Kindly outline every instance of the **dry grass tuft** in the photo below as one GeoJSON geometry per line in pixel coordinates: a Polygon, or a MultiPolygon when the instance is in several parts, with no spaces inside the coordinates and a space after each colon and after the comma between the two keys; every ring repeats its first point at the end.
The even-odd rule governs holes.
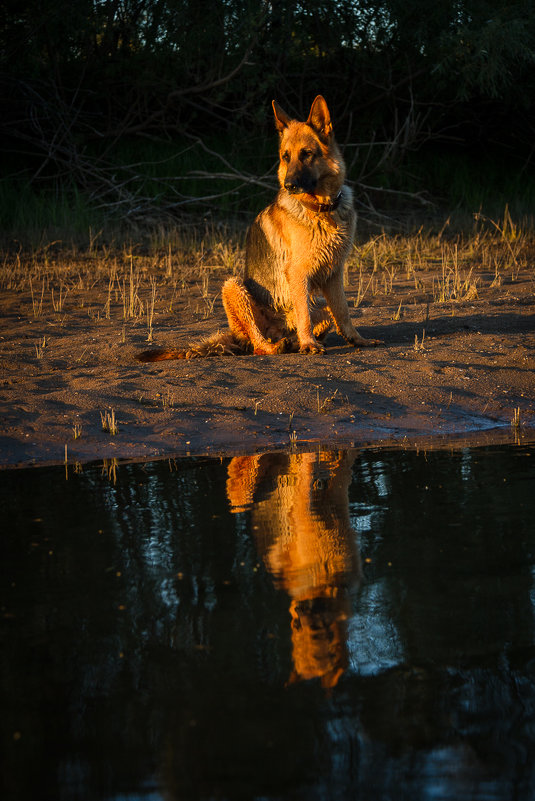
{"type": "Polygon", "coordinates": [[[106,411],[100,413],[102,426],[102,430],[109,433],[111,435],[116,435],[119,429],[118,428],[114,410],[112,409],[110,412],[106,411]]]}
{"type": "MultiPolygon", "coordinates": [[[[243,235],[215,228],[201,232],[178,233],[161,230],[144,246],[128,243],[119,248],[100,243],[99,234],[91,235],[90,247],[83,251],[54,242],[29,252],[5,252],[0,259],[0,289],[26,294],[20,308],[30,319],[56,323],[69,319],[69,313],[82,309],[94,320],[114,320],[123,326],[123,343],[131,326],[146,325],[146,340],[151,343],[160,315],[173,313],[180,300],[202,320],[212,315],[224,278],[242,271],[244,263],[243,235]]],[[[384,296],[393,296],[395,320],[400,318],[403,309],[395,291],[402,287],[410,302],[455,304],[477,300],[481,288],[510,286],[535,260],[535,230],[514,222],[507,207],[502,220],[494,221],[477,214],[473,230],[468,233],[451,234],[447,222],[439,233],[425,232],[421,229],[410,235],[391,235],[383,233],[355,246],[347,265],[347,280],[352,305],[356,307],[384,296]]],[[[43,345],[37,355],[41,359],[43,345]]]]}

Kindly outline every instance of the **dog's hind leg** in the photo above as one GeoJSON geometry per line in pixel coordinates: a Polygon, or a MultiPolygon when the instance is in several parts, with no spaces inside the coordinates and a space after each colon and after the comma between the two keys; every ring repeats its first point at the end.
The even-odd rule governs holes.
{"type": "Polygon", "coordinates": [[[256,355],[264,355],[280,353],[286,351],[287,344],[284,338],[275,343],[270,342],[265,336],[265,331],[268,325],[266,317],[261,308],[252,297],[242,280],[238,278],[230,278],[224,284],[222,290],[222,299],[231,332],[238,341],[243,343],[250,342],[256,355]]]}

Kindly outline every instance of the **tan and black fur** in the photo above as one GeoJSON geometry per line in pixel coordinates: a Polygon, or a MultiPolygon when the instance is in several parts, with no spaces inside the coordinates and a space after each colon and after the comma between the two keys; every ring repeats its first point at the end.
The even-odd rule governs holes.
{"type": "Polygon", "coordinates": [[[233,457],[228,466],[227,493],[233,513],[250,510],[251,524],[259,554],[278,588],[283,589],[288,597],[293,662],[294,666],[290,682],[319,678],[325,688],[333,688],[349,664],[347,622],[351,615],[351,594],[360,584],[362,573],[356,532],[352,528],[349,513],[348,488],[352,479],[352,467],[356,452],[331,452],[323,450],[317,453],[267,453],[233,457]]]}
{"type": "Polygon", "coordinates": [[[184,350],[155,350],[142,352],[137,359],[148,361],[236,353],[274,354],[295,349],[305,353],[317,353],[325,350],[319,341],[334,323],[338,332],[352,345],[359,347],[378,345],[378,340],[362,338],[351,322],[343,285],[344,264],[352,246],[356,223],[351,189],[345,184],[346,168],[333,134],[330,112],[323,97],[319,94],[313,102],[306,123],[291,119],[274,100],[273,110],[280,141],[278,177],[280,188],[275,201],[259,214],[249,229],[247,237],[245,274],[243,278],[232,277],[222,287],[222,297],[230,331],[217,334],[184,350]]]}

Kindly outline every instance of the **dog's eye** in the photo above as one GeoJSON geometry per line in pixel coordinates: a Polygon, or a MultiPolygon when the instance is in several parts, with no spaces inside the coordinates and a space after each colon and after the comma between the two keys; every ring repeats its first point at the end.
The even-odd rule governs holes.
{"type": "Polygon", "coordinates": [[[282,160],[287,163],[290,161],[290,155],[288,151],[285,151],[282,155],[282,160]]]}
{"type": "Polygon", "coordinates": [[[313,151],[305,149],[303,149],[300,154],[300,158],[302,162],[308,161],[312,161],[315,155],[313,151]]]}

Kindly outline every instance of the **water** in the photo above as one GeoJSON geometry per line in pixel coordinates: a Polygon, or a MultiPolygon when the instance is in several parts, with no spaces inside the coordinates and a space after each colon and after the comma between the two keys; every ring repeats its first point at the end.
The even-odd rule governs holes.
{"type": "Polygon", "coordinates": [[[8,801],[229,799],[451,801],[535,798],[535,484],[534,459],[530,446],[423,453],[373,450],[261,456],[85,468],[79,475],[56,468],[0,472],[1,552],[2,799],[8,801]]]}

